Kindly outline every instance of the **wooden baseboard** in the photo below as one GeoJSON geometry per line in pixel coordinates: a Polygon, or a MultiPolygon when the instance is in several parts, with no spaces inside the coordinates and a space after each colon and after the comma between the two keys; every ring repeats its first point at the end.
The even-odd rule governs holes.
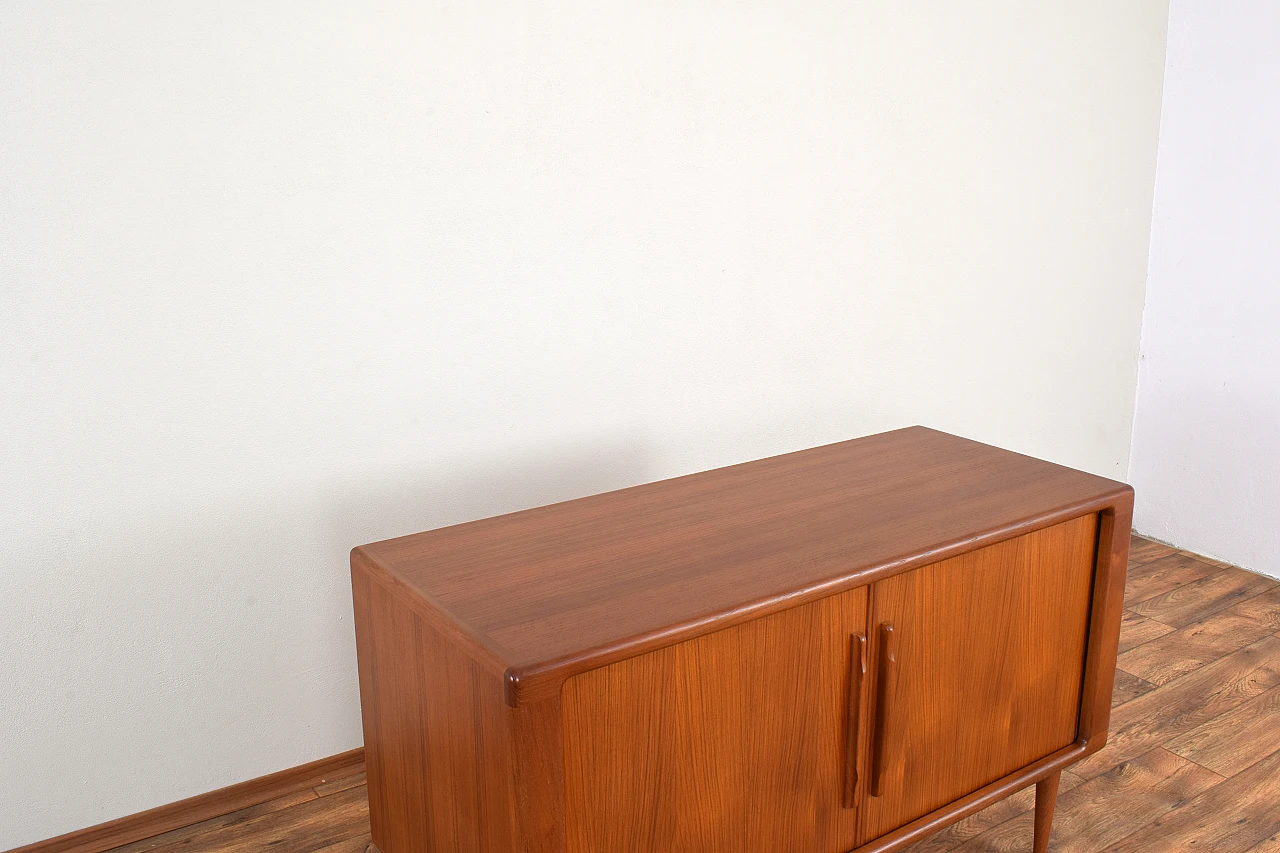
{"type": "Polygon", "coordinates": [[[114,848],[219,816],[313,786],[325,779],[358,773],[365,763],[363,748],[353,750],[97,825],[13,849],[7,853],[103,853],[114,848]]]}

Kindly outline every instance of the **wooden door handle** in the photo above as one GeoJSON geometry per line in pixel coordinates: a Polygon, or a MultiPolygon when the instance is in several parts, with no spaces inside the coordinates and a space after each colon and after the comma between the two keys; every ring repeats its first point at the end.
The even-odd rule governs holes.
{"type": "Polygon", "coordinates": [[[855,796],[858,779],[858,750],[860,714],[862,688],[867,669],[866,650],[866,638],[864,634],[853,634],[851,638],[849,691],[847,701],[847,712],[845,764],[843,803],[843,808],[854,808],[856,804],[855,796]]]}
{"type": "Polygon", "coordinates": [[[893,624],[886,622],[880,624],[879,631],[877,679],[871,748],[870,794],[877,797],[881,796],[883,787],[884,756],[888,718],[889,695],[896,683],[897,652],[893,624]]]}

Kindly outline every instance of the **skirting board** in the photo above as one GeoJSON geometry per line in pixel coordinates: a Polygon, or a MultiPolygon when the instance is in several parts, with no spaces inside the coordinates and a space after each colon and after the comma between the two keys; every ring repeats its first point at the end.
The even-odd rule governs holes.
{"type": "Polygon", "coordinates": [[[10,850],[8,853],[103,853],[114,848],[235,811],[319,784],[323,780],[360,772],[364,762],[363,747],[353,750],[100,824],[10,850]]]}

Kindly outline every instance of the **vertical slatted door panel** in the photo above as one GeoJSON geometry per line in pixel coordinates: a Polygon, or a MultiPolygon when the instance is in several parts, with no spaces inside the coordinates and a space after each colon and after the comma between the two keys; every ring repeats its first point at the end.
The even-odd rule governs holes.
{"type": "Polygon", "coordinates": [[[856,809],[843,807],[852,635],[864,632],[867,592],[863,587],[575,676],[565,683],[562,695],[566,765],[567,853],[771,853],[788,850],[841,853],[856,845],[856,809]]]}
{"type": "Polygon", "coordinates": [[[887,636],[896,658],[897,680],[874,677],[865,708],[874,713],[875,695],[885,695],[885,723],[882,730],[864,726],[867,756],[879,738],[883,756],[881,796],[867,796],[860,842],[870,841],[1076,741],[1076,736],[1097,533],[1097,516],[1092,514],[878,582],[872,586],[871,617],[872,660],[881,661],[887,636]],[[891,635],[879,627],[892,624],[891,635]]]}

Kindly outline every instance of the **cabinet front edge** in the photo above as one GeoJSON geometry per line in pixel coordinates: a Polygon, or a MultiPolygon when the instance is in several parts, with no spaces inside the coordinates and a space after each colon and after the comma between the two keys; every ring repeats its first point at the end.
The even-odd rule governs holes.
{"type": "Polygon", "coordinates": [[[574,675],[845,591],[870,584],[894,575],[1027,534],[1085,515],[1119,509],[1122,516],[1133,504],[1133,489],[1125,484],[1116,484],[1121,487],[1101,496],[995,527],[927,549],[900,556],[872,565],[858,567],[835,577],[788,592],[749,602],[605,645],[549,660],[517,663],[507,667],[504,676],[506,701],[512,708],[558,696],[562,683],[574,675]]]}

